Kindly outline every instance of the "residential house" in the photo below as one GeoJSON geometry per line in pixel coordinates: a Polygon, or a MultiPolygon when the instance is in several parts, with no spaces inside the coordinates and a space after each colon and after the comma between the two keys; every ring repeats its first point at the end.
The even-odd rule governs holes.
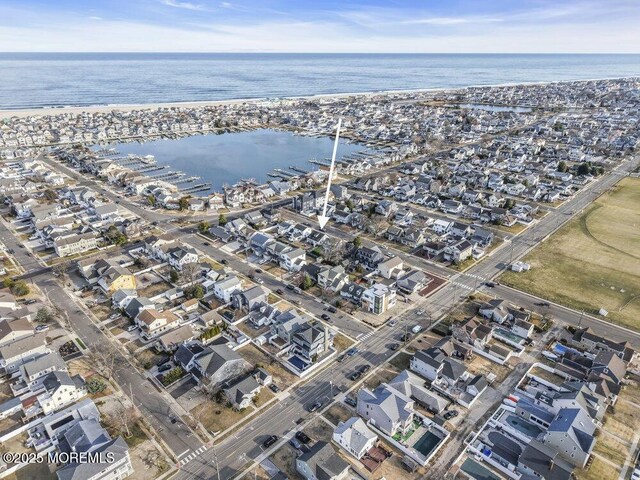
{"type": "Polygon", "coordinates": [[[135,319],[136,324],[139,326],[143,337],[150,339],[156,337],[160,334],[172,329],[178,326],[181,318],[169,310],[159,311],[154,308],[150,309],[144,309],[139,312],[135,319]]]}
{"type": "Polygon", "coordinates": [[[231,386],[224,389],[225,396],[235,409],[240,410],[249,407],[254,399],[261,389],[263,387],[258,382],[254,376],[246,376],[246,377],[235,383],[231,386]]]}
{"type": "Polygon", "coordinates": [[[407,396],[387,386],[388,385],[384,383],[372,391],[367,388],[362,388],[358,391],[357,404],[357,413],[373,426],[388,436],[392,437],[397,433],[404,435],[412,428],[414,417],[414,401],[407,396]]]}
{"type": "Polygon", "coordinates": [[[364,421],[358,417],[352,417],[345,422],[341,422],[334,430],[332,438],[334,442],[340,446],[352,456],[359,460],[370,450],[376,446],[378,440],[378,436],[368,428],[364,421]]]}
{"type": "Polygon", "coordinates": [[[6,319],[0,321],[0,347],[4,346],[22,338],[32,335],[34,331],[31,323],[25,317],[12,320],[6,319]]]}
{"type": "Polygon", "coordinates": [[[363,308],[371,313],[378,314],[382,314],[396,305],[396,291],[385,284],[377,283],[364,290],[361,299],[361,301],[363,308]]]}
{"type": "Polygon", "coordinates": [[[335,451],[331,445],[323,441],[317,441],[309,450],[296,458],[296,471],[306,480],[338,480],[347,479],[349,472],[349,463],[342,459],[335,451]]]}
{"type": "Polygon", "coordinates": [[[348,282],[349,278],[344,269],[341,265],[332,267],[326,265],[321,267],[317,274],[317,283],[319,287],[331,293],[338,293],[344,286],[348,282]]]}
{"type": "Polygon", "coordinates": [[[235,276],[230,276],[223,280],[219,281],[214,284],[214,294],[218,299],[222,300],[225,304],[231,302],[231,297],[234,292],[241,290],[242,285],[240,280],[235,276]]]}
{"type": "Polygon", "coordinates": [[[403,267],[404,265],[402,259],[396,256],[394,256],[384,261],[379,263],[377,267],[378,271],[382,277],[389,279],[398,277],[403,271],[403,267]]]}
{"type": "Polygon", "coordinates": [[[17,370],[21,364],[50,352],[46,344],[46,331],[28,336],[21,337],[13,342],[0,347],[0,368],[4,368],[5,371],[10,374],[17,370]]]}
{"type": "Polygon", "coordinates": [[[421,270],[411,270],[398,277],[396,281],[396,285],[400,291],[409,294],[421,291],[426,286],[434,279],[427,277],[421,270]]]}

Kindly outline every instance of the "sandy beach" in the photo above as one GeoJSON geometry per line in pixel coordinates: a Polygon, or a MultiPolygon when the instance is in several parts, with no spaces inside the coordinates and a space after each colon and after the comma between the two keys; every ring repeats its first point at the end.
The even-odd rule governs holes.
{"type": "Polygon", "coordinates": [[[354,92],[295,96],[278,98],[266,98],[268,97],[237,99],[157,103],[139,104],[120,104],[66,107],[52,107],[21,109],[0,109],[0,119],[15,117],[22,118],[32,116],[56,115],[70,113],[74,114],[87,113],[102,113],[114,111],[122,111],[145,110],[163,108],[197,108],[201,107],[263,102],[268,101],[280,101],[326,99],[330,98],[337,99],[353,97],[374,97],[380,95],[396,95],[401,94],[455,91],[470,88],[484,88],[517,86],[540,85],[555,83],[574,83],[604,80],[614,80],[633,77],[611,77],[590,79],[570,80],[559,82],[538,82],[504,83],[488,85],[469,85],[465,87],[453,88],[436,88],[393,90],[366,92],[354,92]]]}

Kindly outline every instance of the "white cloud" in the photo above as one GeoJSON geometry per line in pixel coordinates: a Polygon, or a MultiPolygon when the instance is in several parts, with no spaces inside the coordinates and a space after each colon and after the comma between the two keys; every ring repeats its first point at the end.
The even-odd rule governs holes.
{"type": "Polygon", "coordinates": [[[202,11],[205,9],[204,5],[189,3],[191,2],[182,2],[175,0],[162,0],[161,3],[167,6],[176,8],[189,10],[196,11],[202,11]]]}

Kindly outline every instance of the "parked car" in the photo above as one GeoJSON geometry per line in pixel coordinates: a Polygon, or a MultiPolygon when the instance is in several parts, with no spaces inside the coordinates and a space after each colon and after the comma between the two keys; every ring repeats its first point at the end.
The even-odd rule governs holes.
{"type": "Polygon", "coordinates": [[[262,269],[258,268],[256,268],[255,271],[257,273],[263,273],[262,269]]]}
{"type": "Polygon", "coordinates": [[[306,444],[310,442],[311,441],[310,437],[303,432],[301,431],[297,431],[294,437],[304,444],[306,444]]]}
{"type": "Polygon", "coordinates": [[[331,313],[337,313],[337,309],[335,307],[331,306],[326,309],[331,313]]]}
{"type": "Polygon", "coordinates": [[[128,326],[127,329],[128,332],[131,332],[137,329],[139,327],[135,324],[128,326]]]}
{"type": "Polygon", "coordinates": [[[46,325],[42,324],[44,325],[39,325],[35,327],[35,331],[37,332],[41,332],[49,330],[49,325],[46,325]]]}
{"type": "Polygon", "coordinates": [[[311,414],[312,413],[318,410],[323,406],[322,402],[318,401],[316,402],[308,408],[308,410],[311,414]]]}
{"type": "Polygon", "coordinates": [[[356,348],[354,347],[347,350],[346,355],[350,357],[351,357],[357,354],[360,351],[356,348]]]}
{"type": "Polygon", "coordinates": [[[221,259],[220,262],[221,264],[225,265],[229,262],[225,259],[221,259]]]}
{"type": "Polygon", "coordinates": [[[343,354],[341,355],[337,358],[337,362],[340,363],[344,361],[345,359],[345,355],[343,354]]]}
{"type": "Polygon", "coordinates": [[[166,357],[162,359],[156,364],[159,366],[163,365],[169,362],[170,362],[171,358],[170,357],[166,357]]]}
{"type": "Polygon", "coordinates": [[[357,400],[354,398],[350,396],[349,396],[345,398],[345,403],[355,408],[357,405],[357,400]]]}
{"type": "Polygon", "coordinates": [[[321,318],[326,321],[330,320],[330,318],[328,314],[323,314],[322,313],[321,318]]]}
{"type": "Polygon", "coordinates": [[[493,282],[485,282],[485,285],[490,288],[494,288],[495,287],[495,283],[493,282]]]}
{"type": "Polygon", "coordinates": [[[211,244],[208,242],[203,242],[203,245],[209,247],[211,244]]]}
{"type": "Polygon", "coordinates": [[[280,392],[280,389],[276,384],[272,383],[269,385],[269,389],[273,392],[276,393],[280,392]]]}
{"type": "Polygon", "coordinates": [[[399,348],[399,344],[397,343],[393,343],[389,345],[389,349],[393,351],[395,351],[399,348]]]}
{"type": "Polygon", "coordinates": [[[280,295],[283,295],[284,293],[284,292],[281,288],[277,288],[279,289],[276,289],[276,293],[280,295]]]}
{"type": "Polygon", "coordinates": [[[395,327],[398,323],[398,321],[394,319],[395,320],[392,320],[388,323],[389,327],[395,327]]]}
{"type": "Polygon", "coordinates": [[[293,438],[289,440],[289,444],[294,448],[298,450],[302,447],[302,445],[300,441],[294,437],[295,438],[293,438]]]}
{"type": "Polygon", "coordinates": [[[541,302],[536,303],[537,306],[546,307],[550,307],[550,303],[545,301],[541,302]]]}
{"type": "Polygon", "coordinates": [[[287,284],[286,287],[286,288],[290,290],[294,290],[296,288],[295,286],[291,284],[287,284]]]}
{"type": "Polygon", "coordinates": [[[263,443],[264,448],[268,448],[270,447],[278,441],[278,436],[274,435],[270,435],[263,443]]]}
{"type": "Polygon", "coordinates": [[[359,379],[362,375],[363,374],[359,371],[355,371],[357,372],[352,373],[350,377],[349,378],[353,381],[355,381],[359,379]]]}
{"type": "Polygon", "coordinates": [[[372,367],[368,364],[363,364],[365,365],[360,366],[359,371],[363,374],[367,373],[370,369],[372,367]]]}
{"type": "Polygon", "coordinates": [[[418,325],[416,325],[412,328],[412,332],[417,334],[418,333],[421,331],[422,331],[422,326],[418,325]]]}
{"type": "Polygon", "coordinates": [[[26,306],[27,305],[30,305],[36,303],[37,300],[33,299],[29,299],[24,302],[26,306]]]}
{"type": "Polygon", "coordinates": [[[458,416],[458,411],[456,410],[448,410],[450,411],[446,411],[443,416],[447,420],[455,417],[458,416]]]}
{"type": "Polygon", "coordinates": [[[170,363],[166,363],[166,364],[160,366],[158,369],[159,372],[164,372],[172,369],[173,367],[170,363]]]}

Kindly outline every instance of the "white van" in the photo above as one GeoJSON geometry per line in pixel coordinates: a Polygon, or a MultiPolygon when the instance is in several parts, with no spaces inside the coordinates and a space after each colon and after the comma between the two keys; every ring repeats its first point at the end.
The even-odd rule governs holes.
{"type": "Polygon", "coordinates": [[[415,334],[419,333],[422,329],[422,326],[418,325],[417,325],[412,328],[412,332],[415,334]]]}

